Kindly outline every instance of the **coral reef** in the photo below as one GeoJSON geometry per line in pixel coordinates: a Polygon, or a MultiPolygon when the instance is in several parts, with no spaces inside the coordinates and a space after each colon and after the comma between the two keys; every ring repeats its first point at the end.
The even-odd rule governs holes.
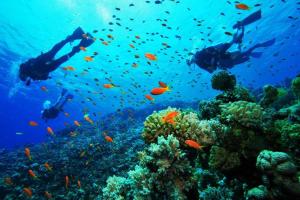
{"type": "Polygon", "coordinates": [[[107,187],[103,189],[103,193],[104,199],[160,199],[160,198],[177,200],[186,199],[186,193],[195,183],[191,177],[193,176],[193,169],[185,155],[179,148],[179,142],[173,135],[169,135],[166,139],[162,136],[158,138],[157,144],[153,143],[143,151],[139,153],[139,165],[136,165],[134,170],[128,171],[128,178],[114,177],[107,180],[107,187]]]}
{"type": "Polygon", "coordinates": [[[229,123],[238,123],[238,124],[248,128],[253,127],[258,127],[262,124],[263,114],[263,110],[261,106],[255,103],[248,102],[244,101],[236,101],[238,102],[229,103],[221,105],[221,110],[222,108],[221,115],[221,119],[226,122],[229,123]]]}
{"type": "Polygon", "coordinates": [[[236,79],[235,75],[230,74],[228,71],[219,71],[212,76],[211,83],[213,89],[224,91],[233,90],[236,85],[236,79]]]}
{"type": "Polygon", "coordinates": [[[218,114],[220,114],[220,110],[219,106],[220,102],[214,101],[201,101],[199,104],[199,113],[200,119],[211,119],[217,117],[218,114]]]}
{"type": "Polygon", "coordinates": [[[265,87],[264,85],[263,92],[264,90],[264,95],[262,99],[260,101],[260,105],[263,107],[267,107],[271,105],[273,103],[278,99],[279,93],[276,87],[270,85],[266,85],[265,87]]]}
{"type": "Polygon", "coordinates": [[[238,101],[240,101],[255,102],[255,98],[249,93],[249,90],[244,87],[240,86],[236,86],[233,90],[227,91],[226,91],[223,93],[216,96],[215,99],[222,102],[223,103],[228,103],[238,101]]]}
{"type": "Polygon", "coordinates": [[[297,176],[297,167],[292,161],[289,155],[283,152],[276,152],[265,150],[258,155],[256,165],[258,169],[262,172],[265,177],[264,181],[266,185],[265,185],[268,189],[268,196],[273,199],[288,199],[292,197],[296,198],[300,198],[300,183],[297,176]]]}
{"type": "Polygon", "coordinates": [[[294,154],[299,156],[300,155],[300,151],[299,147],[300,143],[300,124],[289,122],[291,121],[285,120],[278,120],[276,121],[275,122],[275,126],[280,135],[280,145],[285,149],[293,153],[294,154]]]}
{"type": "Polygon", "coordinates": [[[224,148],[216,146],[212,146],[209,157],[209,167],[213,169],[217,169],[223,171],[231,170],[236,168],[240,166],[240,162],[239,155],[237,152],[230,152],[228,151],[224,148]]]}
{"type": "Polygon", "coordinates": [[[245,198],[247,200],[264,200],[268,199],[268,191],[266,187],[262,185],[261,185],[257,187],[255,187],[253,188],[248,191],[247,192],[245,198]]]}
{"type": "Polygon", "coordinates": [[[292,81],[291,88],[295,96],[299,99],[300,97],[300,77],[297,77],[293,80],[292,81]]]}
{"type": "Polygon", "coordinates": [[[295,98],[298,94],[298,86],[297,77],[293,82],[291,88],[285,88],[283,97],[281,90],[269,85],[264,87],[263,94],[256,94],[258,101],[244,88],[236,85],[235,77],[225,72],[215,74],[212,81],[213,87],[221,91],[213,100],[200,102],[198,112],[188,107],[192,106],[196,110],[196,103],[174,103],[177,108],[164,105],[156,105],[139,111],[129,108],[108,115],[92,125],[82,122],[80,127],[69,127],[57,133],[57,137],[51,138],[44,144],[29,146],[32,154],[32,160],[24,155],[24,148],[9,152],[0,150],[0,198],[5,200],[30,198],[31,191],[33,200],[44,198],[46,191],[56,199],[141,200],[147,199],[184,200],[225,200],[246,199],[251,200],[296,199],[300,198],[299,168],[300,164],[300,104],[295,98]],[[105,142],[103,135],[107,134],[113,138],[113,142],[105,142]]]}
{"type": "Polygon", "coordinates": [[[180,111],[173,108],[169,108],[158,112],[155,112],[146,118],[146,120],[144,123],[144,128],[142,136],[146,143],[150,143],[155,142],[159,136],[167,136],[172,134],[179,140],[181,145],[185,147],[185,140],[190,139],[194,140],[199,143],[205,145],[210,145],[214,143],[214,140],[218,134],[223,136],[226,129],[226,127],[216,120],[199,120],[197,114],[192,112],[188,112],[180,111]],[[174,118],[174,124],[163,122],[163,117],[172,112],[176,112],[180,113],[174,118]]]}

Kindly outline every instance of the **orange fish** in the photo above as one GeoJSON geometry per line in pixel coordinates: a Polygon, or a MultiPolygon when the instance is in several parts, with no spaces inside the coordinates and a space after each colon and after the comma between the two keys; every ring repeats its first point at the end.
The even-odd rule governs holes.
{"type": "Polygon", "coordinates": [[[167,113],[162,119],[164,123],[166,123],[175,124],[174,119],[179,113],[180,112],[174,111],[167,113]]]}
{"type": "Polygon", "coordinates": [[[169,87],[166,85],[168,84],[163,83],[165,82],[159,81],[159,83],[160,87],[165,88],[169,87]]]}
{"type": "Polygon", "coordinates": [[[132,48],[134,48],[136,47],[132,44],[130,44],[128,45],[132,48]]]}
{"type": "Polygon", "coordinates": [[[140,36],[136,35],[138,36],[135,36],[136,39],[140,39],[140,36]]]}
{"type": "Polygon", "coordinates": [[[27,158],[31,161],[32,161],[31,153],[29,148],[25,148],[25,154],[27,158]]]}
{"type": "Polygon", "coordinates": [[[108,42],[104,41],[101,43],[106,46],[108,46],[108,42]]]}
{"type": "Polygon", "coordinates": [[[165,88],[155,88],[151,90],[151,94],[154,95],[162,95],[160,94],[166,93],[164,92],[171,90],[167,87],[165,88]]]}
{"type": "Polygon", "coordinates": [[[55,136],[54,132],[51,127],[47,127],[47,131],[51,136],[55,136]]]}
{"type": "Polygon", "coordinates": [[[76,120],[75,119],[74,124],[79,127],[81,126],[79,122],[76,120]]]}
{"type": "Polygon", "coordinates": [[[105,136],[105,140],[108,142],[113,142],[113,139],[109,136],[105,136]]]}
{"type": "Polygon", "coordinates": [[[41,86],[41,90],[47,92],[48,92],[48,90],[45,86],[41,86]]]}
{"type": "Polygon", "coordinates": [[[85,115],[84,118],[85,120],[92,124],[94,123],[93,120],[92,121],[88,115],[85,115]]]}
{"type": "Polygon", "coordinates": [[[67,66],[62,68],[64,69],[62,70],[69,71],[75,71],[75,68],[71,66],[67,66]]]}
{"type": "Polygon", "coordinates": [[[86,48],[82,46],[80,46],[80,50],[85,51],[86,51],[86,48]]]}
{"type": "Polygon", "coordinates": [[[29,121],[29,125],[32,126],[38,126],[38,123],[34,121],[29,121]]]}
{"type": "Polygon", "coordinates": [[[46,190],[44,194],[46,198],[47,199],[52,199],[52,195],[47,191],[46,190]]]}
{"type": "Polygon", "coordinates": [[[47,161],[44,165],[44,166],[48,171],[52,171],[52,168],[48,163],[47,161]]]}
{"type": "Polygon", "coordinates": [[[28,170],[28,173],[31,178],[36,179],[37,179],[37,177],[35,173],[31,170],[28,170]]]}
{"type": "Polygon", "coordinates": [[[4,177],[4,183],[7,185],[13,185],[13,182],[11,178],[10,177],[6,177],[5,179],[4,177]]]}
{"type": "Polygon", "coordinates": [[[69,177],[67,176],[65,176],[65,188],[68,189],[69,185],[69,177]]]}
{"type": "Polygon", "coordinates": [[[85,56],[84,59],[86,62],[89,62],[93,61],[93,58],[89,56],[85,56]]]}
{"type": "Polygon", "coordinates": [[[78,187],[81,188],[81,183],[79,179],[77,182],[78,187]]]}
{"type": "Polygon", "coordinates": [[[23,189],[23,191],[26,195],[27,197],[31,198],[32,196],[32,192],[31,188],[27,187],[23,189]]]}
{"type": "Polygon", "coordinates": [[[103,84],[103,87],[108,89],[113,88],[116,86],[113,84],[103,84]]]}
{"type": "Polygon", "coordinates": [[[250,7],[248,5],[241,3],[237,4],[234,6],[238,9],[243,10],[250,10],[250,7]]]}
{"type": "Polygon", "coordinates": [[[67,117],[71,116],[68,114],[70,113],[65,112],[64,115],[67,117]]]}
{"type": "Polygon", "coordinates": [[[147,94],[146,93],[145,98],[146,98],[151,101],[155,100],[154,99],[151,95],[147,94]]]}
{"type": "Polygon", "coordinates": [[[185,143],[186,144],[190,147],[198,150],[203,148],[203,146],[202,146],[195,141],[193,140],[186,140],[185,143]]]}
{"type": "Polygon", "coordinates": [[[152,61],[156,61],[157,59],[157,57],[153,54],[149,53],[145,53],[145,57],[148,59],[152,61]]]}

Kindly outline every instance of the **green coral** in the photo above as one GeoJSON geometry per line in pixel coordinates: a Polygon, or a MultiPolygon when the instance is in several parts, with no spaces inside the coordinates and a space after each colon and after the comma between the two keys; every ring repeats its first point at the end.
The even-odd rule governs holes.
{"type": "Polygon", "coordinates": [[[259,200],[269,199],[268,198],[268,191],[266,187],[262,185],[261,185],[257,187],[255,187],[249,190],[246,194],[245,199],[248,200],[254,199],[259,200]]]}
{"type": "Polygon", "coordinates": [[[117,177],[119,178],[113,177],[107,180],[107,185],[103,190],[103,196],[107,199],[132,199],[136,200],[143,199],[159,199],[163,197],[172,200],[182,200],[186,199],[185,192],[188,192],[191,187],[196,184],[192,177],[193,177],[193,170],[185,154],[179,149],[179,141],[174,136],[170,135],[165,139],[164,137],[159,137],[157,144],[153,143],[143,151],[139,153],[139,165],[135,166],[134,170],[128,172],[128,178],[117,177]],[[114,186],[113,180],[120,181],[114,186]]]}
{"type": "Polygon", "coordinates": [[[262,123],[263,115],[263,110],[261,106],[255,103],[248,102],[244,101],[238,101],[236,102],[224,104],[221,105],[221,119],[226,122],[229,123],[236,123],[245,127],[251,128],[260,127],[262,123]]]}
{"type": "Polygon", "coordinates": [[[288,154],[284,152],[276,152],[268,150],[264,150],[257,156],[256,166],[265,176],[267,180],[273,187],[271,187],[269,192],[271,196],[275,199],[288,199],[287,196],[293,196],[297,199],[296,197],[300,197],[300,184],[297,178],[297,168],[288,154]]]}
{"type": "Polygon", "coordinates": [[[236,84],[236,79],[235,75],[233,75],[228,72],[223,70],[216,73],[212,76],[211,83],[213,89],[224,91],[233,90],[236,84]]]}
{"type": "Polygon", "coordinates": [[[213,146],[210,151],[209,162],[209,167],[213,168],[211,169],[216,169],[222,171],[226,171],[234,169],[240,166],[240,162],[239,155],[237,152],[230,152],[228,151],[224,148],[216,146],[213,146]]]}
{"type": "Polygon", "coordinates": [[[281,145],[286,148],[293,149],[299,148],[300,144],[300,124],[294,123],[289,122],[291,121],[285,120],[279,120],[275,121],[275,127],[280,134],[281,137],[280,138],[281,145]]]}
{"type": "Polygon", "coordinates": [[[125,200],[126,199],[127,199],[128,194],[129,186],[129,182],[126,178],[122,177],[112,176],[108,178],[106,187],[103,189],[104,199],[125,200]]]}
{"type": "Polygon", "coordinates": [[[142,135],[143,139],[148,143],[156,142],[157,138],[160,136],[166,136],[173,134],[179,141],[181,145],[185,146],[185,140],[190,139],[195,141],[203,145],[209,145],[213,144],[215,139],[216,135],[223,135],[226,130],[226,126],[222,125],[219,121],[215,120],[199,120],[197,114],[192,112],[182,112],[174,108],[170,108],[157,112],[155,112],[146,118],[146,120],[144,123],[144,129],[142,135]],[[167,123],[162,120],[164,116],[171,112],[176,112],[180,113],[174,118],[174,124],[167,123]]]}
{"type": "Polygon", "coordinates": [[[249,90],[244,87],[240,86],[236,86],[233,90],[227,91],[223,93],[218,95],[215,99],[222,102],[222,103],[226,103],[238,101],[243,101],[254,102],[255,100],[255,98],[250,94],[249,90]]]}
{"type": "Polygon", "coordinates": [[[260,102],[260,105],[264,106],[262,107],[267,107],[269,106],[277,100],[279,96],[279,92],[278,92],[277,88],[271,85],[265,85],[263,89],[264,91],[264,95],[260,102]]]}
{"type": "Polygon", "coordinates": [[[300,77],[295,78],[292,82],[291,87],[291,88],[294,94],[297,98],[300,98],[300,77]]]}

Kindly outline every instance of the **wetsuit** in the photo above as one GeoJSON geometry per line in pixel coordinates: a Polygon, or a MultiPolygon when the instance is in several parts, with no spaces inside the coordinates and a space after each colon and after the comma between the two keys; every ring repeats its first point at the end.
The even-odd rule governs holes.
{"type": "Polygon", "coordinates": [[[67,91],[68,90],[64,89],[63,90],[60,96],[54,106],[51,107],[43,110],[42,113],[42,117],[46,122],[49,119],[54,119],[58,117],[59,113],[63,111],[63,107],[68,100],[73,98],[73,95],[66,95],[67,91]]]}
{"type": "Polygon", "coordinates": [[[79,27],[74,31],[72,35],[68,36],[65,40],[63,40],[54,46],[49,52],[41,54],[41,55],[35,58],[31,58],[26,62],[20,65],[19,76],[22,81],[26,81],[26,85],[30,85],[31,80],[47,80],[49,77],[49,73],[55,70],[62,64],[68,60],[69,58],[73,56],[80,51],[80,46],[86,47],[90,45],[94,42],[90,34],[87,35],[91,37],[83,38],[84,31],[79,27]],[[80,44],[74,47],[71,52],[55,60],[54,61],[55,56],[58,52],[60,50],[68,43],[72,42],[75,40],[81,40],[80,44]]]}
{"type": "Polygon", "coordinates": [[[223,69],[228,69],[234,67],[235,65],[243,63],[249,60],[251,56],[254,57],[259,57],[262,53],[252,53],[256,48],[263,47],[271,46],[275,43],[275,39],[270,40],[266,42],[257,44],[246,51],[242,52],[241,49],[241,45],[244,35],[244,26],[253,22],[261,18],[261,11],[259,10],[246,18],[242,21],[233,26],[238,29],[237,33],[234,36],[231,42],[227,43],[222,43],[218,45],[205,48],[197,52],[193,55],[192,59],[187,61],[187,64],[190,65],[194,63],[198,65],[201,68],[211,73],[218,69],[218,68],[223,69]],[[227,50],[234,44],[238,44],[239,49],[238,51],[230,52],[227,50]],[[241,31],[239,34],[239,29],[241,31]]]}

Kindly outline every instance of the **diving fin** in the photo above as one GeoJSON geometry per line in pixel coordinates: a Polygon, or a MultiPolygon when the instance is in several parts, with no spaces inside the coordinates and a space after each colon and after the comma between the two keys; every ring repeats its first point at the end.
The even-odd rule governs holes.
{"type": "Polygon", "coordinates": [[[66,99],[70,100],[74,98],[74,96],[70,94],[68,95],[67,95],[66,99]]]}
{"type": "Polygon", "coordinates": [[[79,44],[78,46],[81,47],[89,47],[92,43],[93,45],[94,41],[93,36],[89,33],[87,33],[87,37],[82,39],[79,44]]]}
{"type": "Polygon", "coordinates": [[[261,52],[252,52],[250,55],[251,57],[256,58],[260,58],[261,57],[263,53],[261,52]]]}
{"type": "Polygon", "coordinates": [[[259,10],[255,12],[250,15],[243,20],[242,21],[238,21],[233,27],[234,29],[239,28],[243,26],[249,25],[250,24],[260,19],[261,19],[262,15],[261,14],[261,10],[259,10]]]}
{"type": "Polygon", "coordinates": [[[257,44],[256,47],[267,47],[271,46],[275,43],[276,39],[274,37],[273,39],[266,41],[267,42],[257,44]]]}
{"type": "Polygon", "coordinates": [[[67,93],[67,89],[63,88],[61,94],[61,96],[63,96],[67,93]]]}

